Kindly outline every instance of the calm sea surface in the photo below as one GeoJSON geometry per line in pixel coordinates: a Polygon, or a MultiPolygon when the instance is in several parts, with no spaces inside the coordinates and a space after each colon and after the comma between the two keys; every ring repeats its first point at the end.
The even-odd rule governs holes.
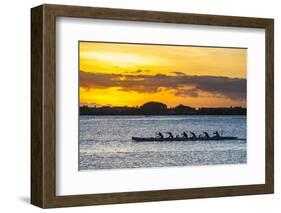
{"type": "Polygon", "coordinates": [[[171,131],[174,135],[179,134],[184,131],[194,131],[197,135],[206,130],[210,134],[214,131],[223,131],[223,136],[236,136],[240,138],[246,138],[246,116],[152,116],[148,117],[142,116],[80,116],[79,152],[79,170],[117,169],[124,168],[138,168],[161,167],[184,166],[227,164],[242,164],[247,163],[246,140],[222,141],[203,141],[181,142],[132,142],[131,136],[144,137],[150,137],[155,136],[155,132],[164,132],[171,131]]]}

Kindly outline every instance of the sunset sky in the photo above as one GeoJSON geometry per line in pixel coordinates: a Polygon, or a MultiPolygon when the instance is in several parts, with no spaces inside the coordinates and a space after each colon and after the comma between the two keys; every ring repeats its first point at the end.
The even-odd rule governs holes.
{"type": "Polygon", "coordinates": [[[151,101],[156,101],[164,103],[169,107],[173,107],[182,104],[194,107],[213,107],[246,106],[246,80],[247,58],[247,49],[229,48],[218,48],[186,46],[151,45],[108,43],[85,42],[79,42],[80,68],[79,79],[80,87],[80,105],[103,106],[140,106],[145,103],[151,101]]]}

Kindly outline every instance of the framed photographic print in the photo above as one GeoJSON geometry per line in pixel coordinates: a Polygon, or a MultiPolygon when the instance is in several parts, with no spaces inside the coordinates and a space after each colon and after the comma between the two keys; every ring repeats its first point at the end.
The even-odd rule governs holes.
{"type": "Polygon", "coordinates": [[[55,5],[42,5],[31,9],[31,94],[31,124],[31,203],[43,208],[171,200],[274,193],[274,93],[273,89],[274,49],[274,23],[272,19],[147,11],[55,5]]]}

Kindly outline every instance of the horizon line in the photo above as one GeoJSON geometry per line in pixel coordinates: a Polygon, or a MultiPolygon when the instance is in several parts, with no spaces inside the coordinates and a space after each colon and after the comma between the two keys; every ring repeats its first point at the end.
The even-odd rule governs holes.
{"type": "MultiPolygon", "coordinates": [[[[236,106],[238,105],[234,106],[233,105],[231,106],[221,106],[211,107],[205,106],[195,107],[187,105],[181,104],[179,104],[173,107],[170,107],[165,104],[167,107],[167,109],[175,108],[179,106],[189,107],[192,108],[196,109],[205,108],[242,108],[247,109],[247,107],[241,106],[236,106]]],[[[79,103],[79,107],[86,107],[84,106],[94,108],[111,107],[111,108],[118,107],[135,108],[139,108],[143,105],[145,104],[144,102],[144,104],[135,106],[131,106],[121,105],[118,106],[106,105],[99,106],[99,105],[84,104],[80,105],[79,103]]],[[[146,103],[150,103],[151,102],[146,102],[146,103]]],[[[160,103],[162,102],[158,102],[156,103],[160,103]]],[[[164,104],[163,102],[162,104],[164,104]]]]}

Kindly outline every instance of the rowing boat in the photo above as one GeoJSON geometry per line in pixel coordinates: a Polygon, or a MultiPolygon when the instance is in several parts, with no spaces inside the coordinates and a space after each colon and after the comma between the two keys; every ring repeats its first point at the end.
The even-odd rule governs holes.
{"type": "Polygon", "coordinates": [[[132,140],[136,142],[150,142],[157,141],[155,142],[176,141],[214,141],[231,140],[241,140],[237,137],[225,136],[221,136],[219,137],[215,136],[213,137],[207,137],[189,138],[180,137],[170,138],[160,138],[150,137],[146,138],[140,137],[132,137],[132,140]]]}

